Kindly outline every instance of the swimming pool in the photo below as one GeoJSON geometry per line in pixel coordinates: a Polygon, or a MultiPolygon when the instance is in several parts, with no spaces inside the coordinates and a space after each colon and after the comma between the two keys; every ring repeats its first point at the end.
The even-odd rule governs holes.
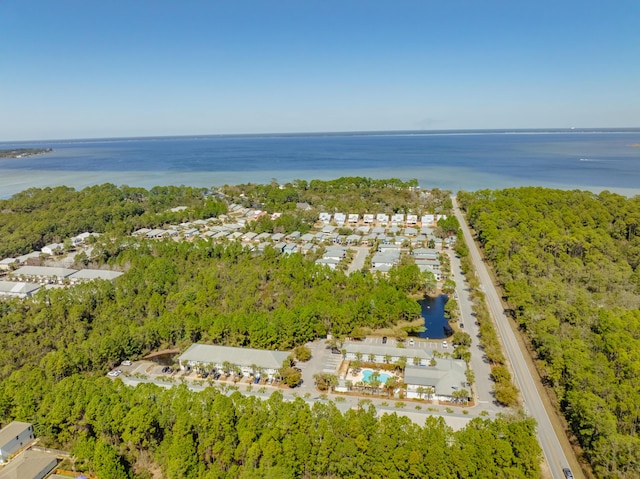
{"type": "MultiPolygon", "coordinates": [[[[367,370],[363,370],[363,382],[370,383],[371,379],[370,378],[374,371],[366,369],[367,370]]],[[[391,377],[389,374],[383,373],[379,373],[379,377],[378,380],[379,380],[381,384],[385,384],[386,381],[391,377]]]]}

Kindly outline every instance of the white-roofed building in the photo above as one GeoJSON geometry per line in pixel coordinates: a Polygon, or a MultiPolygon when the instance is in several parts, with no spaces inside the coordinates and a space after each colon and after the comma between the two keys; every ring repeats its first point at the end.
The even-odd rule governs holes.
{"type": "Polygon", "coordinates": [[[337,225],[340,226],[344,225],[344,224],[346,221],[346,215],[343,213],[335,213],[334,216],[334,220],[337,225]]]}
{"type": "Polygon", "coordinates": [[[6,258],[1,260],[0,261],[0,270],[8,270],[18,265],[20,261],[16,258],[6,258]]]}
{"type": "Polygon", "coordinates": [[[9,276],[13,278],[27,278],[35,280],[48,280],[65,278],[76,272],[78,270],[58,267],[32,266],[23,266],[10,273],[9,276]]]}
{"type": "Polygon", "coordinates": [[[364,214],[363,217],[363,224],[368,225],[372,224],[374,221],[375,215],[371,214],[364,214]]]}
{"type": "Polygon", "coordinates": [[[47,245],[42,248],[41,251],[44,254],[51,255],[60,254],[65,251],[64,250],[64,245],[61,243],[54,243],[47,245]]]}
{"type": "Polygon", "coordinates": [[[392,215],[391,220],[392,224],[397,225],[399,225],[404,224],[405,218],[404,214],[398,213],[392,215]]]}
{"type": "Polygon", "coordinates": [[[8,281],[0,281],[0,297],[8,297],[25,298],[30,296],[40,289],[41,285],[37,283],[31,283],[8,281]]]}
{"type": "Polygon", "coordinates": [[[389,220],[389,216],[386,214],[382,213],[378,213],[376,216],[376,220],[378,223],[379,224],[385,226],[388,224],[389,220]]]}
{"type": "Polygon", "coordinates": [[[408,363],[405,368],[404,377],[404,382],[407,386],[407,398],[415,398],[424,397],[424,392],[419,393],[417,388],[433,388],[434,392],[434,399],[447,401],[452,399],[454,391],[461,389],[471,390],[467,387],[466,372],[466,365],[464,361],[450,358],[436,358],[434,366],[415,366],[408,363]]]}
{"type": "Polygon", "coordinates": [[[88,269],[83,269],[70,274],[69,279],[73,282],[79,282],[95,280],[99,279],[108,280],[112,280],[122,275],[122,272],[108,270],[88,269]]]}
{"type": "Polygon", "coordinates": [[[433,225],[435,222],[435,215],[431,214],[426,214],[421,217],[421,223],[423,227],[433,225]]]}
{"type": "Polygon", "coordinates": [[[244,375],[256,374],[255,367],[259,368],[267,377],[272,378],[290,354],[285,352],[234,347],[201,344],[195,343],[190,346],[183,354],[178,357],[180,365],[184,369],[186,365],[207,369],[223,370],[226,362],[240,367],[244,375]]]}
{"type": "Polygon", "coordinates": [[[406,218],[406,224],[412,226],[417,224],[418,220],[418,219],[417,215],[413,214],[408,214],[406,218]]]}
{"type": "Polygon", "coordinates": [[[325,212],[321,212],[319,215],[319,221],[324,222],[322,223],[326,224],[330,223],[332,215],[329,213],[325,212]]]}
{"type": "Polygon", "coordinates": [[[353,213],[348,215],[348,222],[351,224],[357,224],[359,220],[359,215],[353,213]]]}

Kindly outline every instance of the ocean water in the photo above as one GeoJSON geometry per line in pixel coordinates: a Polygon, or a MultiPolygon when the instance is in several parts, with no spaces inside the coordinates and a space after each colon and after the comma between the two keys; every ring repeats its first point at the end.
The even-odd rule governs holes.
{"type": "Polygon", "coordinates": [[[330,179],[342,176],[364,176],[379,178],[417,179],[422,187],[447,189],[453,191],[531,185],[595,191],[609,190],[628,195],[640,194],[640,129],[620,131],[480,131],[283,135],[172,137],[0,143],[0,149],[22,147],[51,147],[55,152],[35,157],[0,160],[0,197],[6,198],[26,188],[65,185],[77,188],[108,182],[149,188],[158,185],[187,185],[207,187],[251,182],[262,183],[274,180],[285,182],[297,179],[330,179]]]}

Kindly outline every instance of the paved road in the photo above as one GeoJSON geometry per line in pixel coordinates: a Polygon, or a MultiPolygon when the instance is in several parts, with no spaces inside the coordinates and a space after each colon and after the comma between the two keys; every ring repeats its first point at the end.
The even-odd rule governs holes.
{"type": "Polygon", "coordinates": [[[483,349],[480,344],[479,335],[479,328],[473,315],[472,302],[470,298],[470,290],[461,269],[460,259],[451,251],[450,259],[452,278],[456,284],[456,292],[461,315],[461,319],[459,324],[464,324],[463,330],[470,334],[472,342],[470,349],[471,355],[471,360],[470,367],[474,371],[475,377],[474,392],[479,406],[483,408],[499,411],[504,411],[508,409],[499,406],[495,400],[493,393],[493,382],[491,378],[491,369],[483,349]]]}
{"type": "Polygon", "coordinates": [[[357,253],[352,262],[348,267],[347,274],[351,274],[352,272],[361,270],[364,266],[366,258],[369,252],[369,247],[361,246],[353,246],[348,249],[354,250],[357,253]]]}
{"type": "MultiPolygon", "coordinates": [[[[454,197],[453,201],[455,213],[461,227],[480,281],[483,286],[491,314],[497,324],[498,332],[502,339],[508,359],[512,367],[517,385],[521,391],[524,402],[525,411],[538,422],[537,436],[543,451],[543,454],[551,475],[555,479],[564,479],[562,468],[567,467],[569,463],[562,449],[559,438],[553,427],[538,391],[534,380],[523,353],[510,326],[499,296],[494,286],[486,266],[482,260],[480,253],[454,197]]],[[[572,468],[575,475],[576,470],[572,468]]]]}

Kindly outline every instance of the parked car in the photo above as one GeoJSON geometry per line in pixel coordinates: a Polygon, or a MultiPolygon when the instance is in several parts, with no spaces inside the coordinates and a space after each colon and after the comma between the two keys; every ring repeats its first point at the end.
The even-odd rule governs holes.
{"type": "Polygon", "coordinates": [[[384,336],[382,338],[382,344],[386,344],[387,342],[387,338],[388,337],[384,336]]]}
{"type": "Polygon", "coordinates": [[[446,340],[442,342],[442,345],[443,349],[447,349],[448,348],[448,344],[446,340]]]}
{"type": "Polygon", "coordinates": [[[131,366],[132,364],[133,363],[129,360],[126,360],[121,363],[122,366],[131,366]]]}
{"type": "Polygon", "coordinates": [[[111,377],[115,377],[119,376],[122,372],[122,371],[118,369],[119,370],[113,370],[106,374],[111,377]]]}
{"type": "Polygon", "coordinates": [[[574,477],[570,469],[568,468],[563,468],[563,472],[566,479],[573,479],[574,477]]]}
{"type": "Polygon", "coordinates": [[[409,341],[409,343],[412,347],[415,343],[415,342],[413,338],[412,337],[409,341]]]}
{"type": "Polygon", "coordinates": [[[459,323],[459,326],[462,330],[464,327],[464,323],[459,323]]]}
{"type": "Polygon", "coordinates": [[[162,373],[165,374],[169,374],[173,372],[173,369],[171,367],[167,366],[166,366],[162,368],[162,373]]]}

